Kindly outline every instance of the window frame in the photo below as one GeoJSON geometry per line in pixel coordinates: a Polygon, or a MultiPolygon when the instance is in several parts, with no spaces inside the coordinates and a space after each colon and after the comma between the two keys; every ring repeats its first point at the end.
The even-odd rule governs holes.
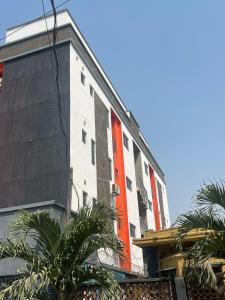
{"type": "Polygon", "coordinates": [[[127,176],[126,177],[126,185],[127,189],[131,191],[132,193],[133,189],[133,184],[131,179],[127,176]]]}
{"type": "Polygon", "coordinates": [[[94,97],[94,89],[92,85],[90,83],[89,91],[92,98],[94,97]]]}
{"type": "Polygon", "coordinates": [[[88,194],[87,192],[83,190],[82,201],[83,207],[87,207],[88,203],[87,204],[88,194]]]}
{"type": "Polygon", "coordinates": [[[81,82],[85,87],[86,82],[86,78],[85,74],[81,71],[81,82]]]}
{"type": "Polygon", "coordinates": [[[97,205],[97,200],[94,196],[92,199],[92,205],[93,207],[97,205]]]}
{"type": "Polygon", "coordinates": [[[91,161],[94,166],[96,165],[96,143],[92,138],[91,140],[91,161]]]}
{"type": "Polygon", "coordinates": [[[130,237],[135,238],[136,238],[136,227],[133,223],[129,223],[130,237]]]}
{"type": "Polygon", "coordinates": [[[148,207],[151,212],[152,212],[153,208],[153,206],[152,201],[148,200],[148,207]]]}
{"type": "Polygon", "coordinates": [[[125,133],[123,131],[123,144],[125,148],[129,151],[129,139],[125,133]]]}
{"type": "Polygon", "coordinates": [[[112,181],[112,159],[108,157],[109,167],[109,180],[112,181]]]}
{"type": "Polygon", "coordinates": [[[82,127],[82,142],[83,144],[87,144],[87,133],[82,127]]]}
{"type": "Polygon", "coordinates": [[[149,170],[148,165],[145,161],[144,163],[145,174],[148,176],[149,176],[149,170]]]}

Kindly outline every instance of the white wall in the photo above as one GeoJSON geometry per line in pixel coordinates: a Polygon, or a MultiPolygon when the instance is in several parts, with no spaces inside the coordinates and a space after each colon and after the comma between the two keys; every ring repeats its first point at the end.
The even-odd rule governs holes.
{"type": "MultiPolygon", "coordinates": [[[[34,21],[29,24],[23,24],[12,28],[6,31],[6,43],[8,43],[16,41],[27,37],[45,32],[46,32],[46,25],[45,20],[46,19],[42,18],[41,19],[34,21]]],[[[68,24],[72,24],[72,21],[69,15],[66,11],[63,11],[57,14],[57,26],[59,27],[68,24]]],[[[48,30],[52,29],[54,25],[54,17],[51,15],[46,18],[48,30]]]]}
{"type": "MultiPolygon", "coordinates": [[[[155,177],[157,181],[161,184],[162,188],[163,205],[164,209],[165,220],[166,224],[166,228],[170,227],[170,220],[169,211],[167,195],[166,186],[165,184],[161,179],[156,172],[155,170],[155,177]]],[[[158,202],[159,211],[160,210],[160,206],[158,202]]],[[[158,195],[158,189],[156,189],[157,191],[157,197],[158,195]]],[[[161,219],[161,215],[160,213],[160,217],[161,219]]],[[[159,197],[158,198],[159,200],[159,197]]]]}
{"type": "Polygon", "coordinates": [[[148,228],[151,229],[155,230],[155,223],[153,209],[152,197],[152,193],[150,179],[149,168],[149,164],[148,160],[142,151],[141,152],[142,169],[143,177],[143,183],[146,189],[148,194],[148,198],[151,202],[151,210],[148,205],[148,207],[146,212],[147,216],[147,218],[148,228]],[[148,167],[148,176],[145,172],[145,168],[144,163],[146,163],[148,167]]]}
{"type": "Polygon", "coordinates": [[[73,169],[73,180],[74,186],[72,190],[72,201],[71,206],[72,210],[78,210],[78,201],[77,192],[79,195],[80,205],[82,205],[83,195],[83,191],[87,192],[89,201],[94,197],[97,198],[97,189],[96,166],[93,165],[91,159],[91,139],[95,141],[95,124],[94,101],[89,92],[89,74],[87,71],[86,67],[78,57],[72,46],[71,45],[70,52],[70,93],[71,97],[70,106],[70,154],[71,166],[73,169]],[[85,145],[82,141],[82,129],[84,129],[87,134],[87,141],[85,145]],[[81,71],[86,76],[85,85],[81,84],[81,71]]]}
{"type": "MultiPolygon", "coordinates": [[[[123,145],[124,160],[125,170],[125,177],[127,176],[132,182],[132,192],[126,187],[127,202],[128,214],[128,221],[133,224],[136,228],[136,238],[140,238],[141,236],[140,224],[139,215],[138,201],[137,192],[136,179],[134,159],[133,146],[133,139],[130,133],[122,123],[122,129],[123,133],[127,136],[129,145],[129,150],[123,145]]],[[[142,249],[134,245],[132,241],[133,239],[131,236],[130,238],[131,256],[132,270],[136,272],[143,272],[143,254],[142,249]]]]}
{"type": "MultiPolygon", "coordinates": [[[[71,135],[71,165],[74,169],[74,175],[73,180],[79,194],[79,197],[82,203],[82,191],[84,190],[88,193],[89,197],[97,197],[97,178],[96,169],[91,163],[91,147],[90,143],[91,139],[95,140],[95,124],[94,101],[90,94],[90,83],[109,111],[111,110],[111,104],[102,90],[84,63],[75,50],[71,45],[71,135]],[[81,135],[82,127],[87,133],[88,144],[84,145],[81,139],[81,135]],[[80,78],[81,71],[85,74],[86,80],[85,86],[82,85],[80,78]],[[83,183],[86,179],[86,185],[83,183]],[[84,120],[86,124],[84,126],[84,120]]],[[[122,130],[129,139],[129,151],[123,146],[124,153],[125,173],[132,182],[133,188],[132,192],[127,189],[127,196],[128,218],[129,222],[136,226],[136,236],[141,238],[137,193],[133,149],[133,139],[131,134],[121,120],[122,125],[122,130]]],[[[143,255],[141,249],[132,244],[132,238],[130,238],[132,269],[138,272],[143,271],[143,255]]],[[[143,152],[141,151],[143,182],[147,191],[149,199],[152,201],[152,195],[150,181],[150,174],[146,175],[144,167],[144,162],[149,163],[143,152]]],[[[111,119],[109,114],[108,144],[109,156],[113,163],[112,131],[111,130],[111,119]]],[[[156,179],[162,184],[163,190],[163,198],[165,209],[165,215],[167,220],[167,224],[169,224],[168,208],[165,185],[160,179],[156,172],[156,179]]],[[[155,229],[155,224],[153,210],[147,208],[147,220],[149,229],[155,229]]],[[[77,196],[73,188],[72,199],[72,209],[77,210],[77,196]]],[[[99,253],[100,257],[103,262],[112,261],[112,258],[108,257],[102,250],[99,253]]],[[[114,182],[114,174],[112,171],[112,182],[114,182]]],[[[115,232],[117,227],[115,223],[115,232]]]]}

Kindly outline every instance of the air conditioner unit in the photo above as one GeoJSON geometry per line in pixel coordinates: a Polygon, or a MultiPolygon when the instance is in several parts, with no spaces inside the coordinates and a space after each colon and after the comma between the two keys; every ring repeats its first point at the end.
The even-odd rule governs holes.
{"type": "Polygon", "coordinates": [[[120,186],[117,184],[112,184],[112,194],[113,196],[117,196],[120,195],[120,186]]]}

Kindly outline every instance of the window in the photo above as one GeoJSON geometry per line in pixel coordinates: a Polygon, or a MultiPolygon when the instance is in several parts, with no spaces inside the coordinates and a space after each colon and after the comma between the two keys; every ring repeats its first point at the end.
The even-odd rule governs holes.
{"type": "Polygon", "coordinates": [[[88,194],[84,191],[83,192],[83,207],[86,207],[87,205],[87,198],[88,194]]]}
{"type": "Polygon", "coordinates": [[[112,161],[109,157],[108,159],[109,163],[109,180],[112,180],[112,161]]]}
{"type": "Polygon", "coordinates": [[[85,74],[84,76],[83,72],[81,72],[81,81],[84,86],[85,84],[85,74]]]}
{"type": "Polygon", "coordinates": [[[91,156],[92,164],[95,165],[95,141],[91,140],[91,156]]]}
{"type": "Polygon", "coordinates": [[[90,84],[90,94],[93,98],[94,94],[94,89],[90,84]]]}
{"type": "Polygon", "coordinates": [[[136,226],[131,223],[129,223],[130,229],[130,236],[134,238],[136,237],[136,226]]]}
{"type": "Polygon", "coordinates": [[[127,176],[126,178],[126,185],[129,190],[132,191],[132,182],[127,176]]]}
{"type": "Polygon", "coordinates": [[[129,150],[129,141],[127,136],[123,133],[123,142],[124,146],[128,149],[126,150],[129,150]]]}
{"type": "Polygon", "coordinates": [[[149,172],[148,174],[148,166],[145,162],[144,164],[145,172],[148,177],[149,172]]]}
{"type": "Polygon", "coordinates": [[[82,141],[85,145],[86,143],[87,137],[87,133],[82,129],[82,141]]]}
{"type": "Polygon", "coordinates": [[[152,211],[152,203],[149,199],[148,202],[149,210],[152,211]]]}
{"type": "Polygon", "coordinates": [[[92,200],[92,205],[95,206],[97,205],[97,200],[98,199],[94,198],[92,200]]]}
{"type": "Polygon", "coordinates": [[[119,175],[119,172],[117,168],[115,168],[115,179],[118,179],[119,175]]]}

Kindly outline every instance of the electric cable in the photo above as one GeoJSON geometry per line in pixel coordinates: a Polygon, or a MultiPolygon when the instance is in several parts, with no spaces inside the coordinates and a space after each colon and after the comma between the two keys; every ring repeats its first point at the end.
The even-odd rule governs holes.
{"type": "Polygon", "coordinates": [[[62,107],[60,90],[59,83],[59,64],[58,57],[56,49],[57,35],[57,15],[56,8],[54,2],[54,0],[50,0],[52,7],[52,8],[54,19],[53,34],[52,32],[53,38],[53,42],[52,47],[53,55],[55,60],[56,70],[55,81],[56,79],[56,86],[58,102],[58,107],[60,126],[61,130],[64,137],[65,143],[65,148],[66,166],[68,163],[68,143],[65,130],[63,125],[62,114],[62,107]]]}

